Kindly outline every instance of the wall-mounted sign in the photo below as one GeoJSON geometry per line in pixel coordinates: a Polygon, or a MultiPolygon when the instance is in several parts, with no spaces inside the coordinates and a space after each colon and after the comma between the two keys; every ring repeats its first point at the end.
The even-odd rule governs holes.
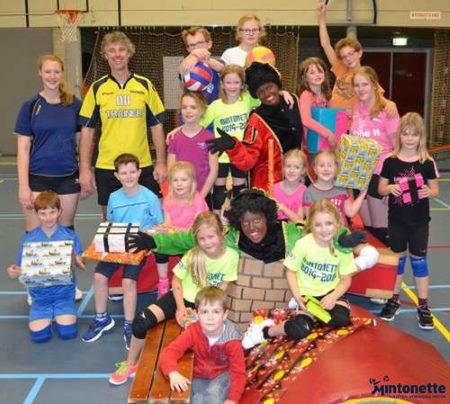
{"type": "Polygon", "coordinates": [[[441,12],[439,11],[410,11],[410,19],[413,20],[440,20],[441,18],[441,12]]]}

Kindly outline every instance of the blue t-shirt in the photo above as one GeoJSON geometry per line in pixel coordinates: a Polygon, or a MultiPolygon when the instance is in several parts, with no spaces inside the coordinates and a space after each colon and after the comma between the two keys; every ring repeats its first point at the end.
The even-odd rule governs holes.
{"type": "MultiPolygon", "coordinates": [[[[77,255],[81,255],[83,251],[78,235],[72,230],[62,226],[57,225],[55,232],[49,236],[39,227],[23,235],[20,241],[16,263],[17,266],[21,267],[23,247],[24,247],[24,243],[31,242],[60,241],[73,240],[74,252],[77,255]]],[[[29,291],[32,298],[50,296],[66,296],[70,294],[75,287],[75,274],[74,277],[74,284],[68,285],[60,285],[37,287],[30,287],[29,291]]]]}
{"type": "Polygon", "coordinates": [[[76,134],[80,129],[78,122],[78,116],[81,106],[81,101],[75,97],[72,104],[67,106],[60,104],[50,104],[39,94],[24,102],[19,112],[14,130],[16,134],[32,137],[32,148],[30,158],[29,173],[37,175],[61,177],[71,175],[78,170],[76,134]]]}
{"type": "Polygon", "coordinates": [[[141,229],[144,230],[155,226],[163,222],[164,218],[159,199],[154,193],[144,186],[140,186],[140,190],[137,194],[130,196],[125,194],[122,188],[110,194],[107,209],[107,220],[112,222],[125,223],[134,223],[139,224],[141,229]]]}

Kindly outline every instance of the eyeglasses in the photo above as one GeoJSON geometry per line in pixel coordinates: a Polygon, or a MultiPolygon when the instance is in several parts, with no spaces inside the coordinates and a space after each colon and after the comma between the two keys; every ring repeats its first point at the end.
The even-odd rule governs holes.
{"type": "Polygon", "coordinates": [[[194,43],[188,44],[186,46],[187,49],[190,50],[196,49],[197,47],[202,46],[208,42],[204,40],[203,41],[199,41],[194,43]]]}
{"type": "Polygon", "coordinates": [[[239,29],[239,32],[244,33],[242,34],[248,35],[252,34],[254,35],[261,31],[260,30],[259,28],[255,28],[253,29],[239,29]]]}

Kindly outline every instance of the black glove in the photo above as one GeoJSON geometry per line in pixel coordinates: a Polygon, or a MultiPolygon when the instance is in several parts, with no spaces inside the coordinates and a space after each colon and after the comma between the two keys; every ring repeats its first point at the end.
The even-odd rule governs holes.
{"type": "Polygon", "coordinates": [[[139,231],[138,233],[129,234],[126,240],[126,244],[127,250],[135,250],[132,252],[136,252],[144,250],[151,250],[157,246],[153,238],[153,237],[143,232],[139,231]]]}
{"type": "Polygon", "coordinates": [[[134,337],[141,339],[145,339],[147,331],[156,324],[156,319],[153,313],[147,308],[136,314],[135,318],[132,324],[132,329],[134,337]]]}
{"type": "Polygon", "coordinates": [[[340,246],[348,248],[353,248],[358,245],[366,242],[367,238],[366,236],[366,232],[361,230],[356,230],[349,234],[341,234],[338,239],[340,246]]]}
{"type": "Polygon", "coordinates": [[[217,132],[221,135],[219,138],[210,139],[206,140],[207,147],[209,151],[213,154],[219,152],[221,155],[225,151],[231,149],[235,146],[235,139],[226,132],[219,128],[217,128],[217,132]]]}

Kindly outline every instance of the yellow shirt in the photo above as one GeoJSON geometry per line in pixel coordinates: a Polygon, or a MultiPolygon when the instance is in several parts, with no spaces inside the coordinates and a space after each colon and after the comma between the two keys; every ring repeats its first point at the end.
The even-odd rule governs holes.
{"type": "Polygon", "coordinates": [[[123,87],[110,75],[104,76],[92,84],[84,99],[80,113],[80,124],[92,128],[100,121],[102,129],[99,144],[99,152],[96,164],[96,168],[107,169],[114,169],[114,160],[120,153],[130,153],[136,155],[139,159],[141,168],[152,165],[147,133],[147,127],[157,125],[163,122],[164,114],[164,107],[160,98],[151,81],[142,76],[131,74],[123,87]]]}

